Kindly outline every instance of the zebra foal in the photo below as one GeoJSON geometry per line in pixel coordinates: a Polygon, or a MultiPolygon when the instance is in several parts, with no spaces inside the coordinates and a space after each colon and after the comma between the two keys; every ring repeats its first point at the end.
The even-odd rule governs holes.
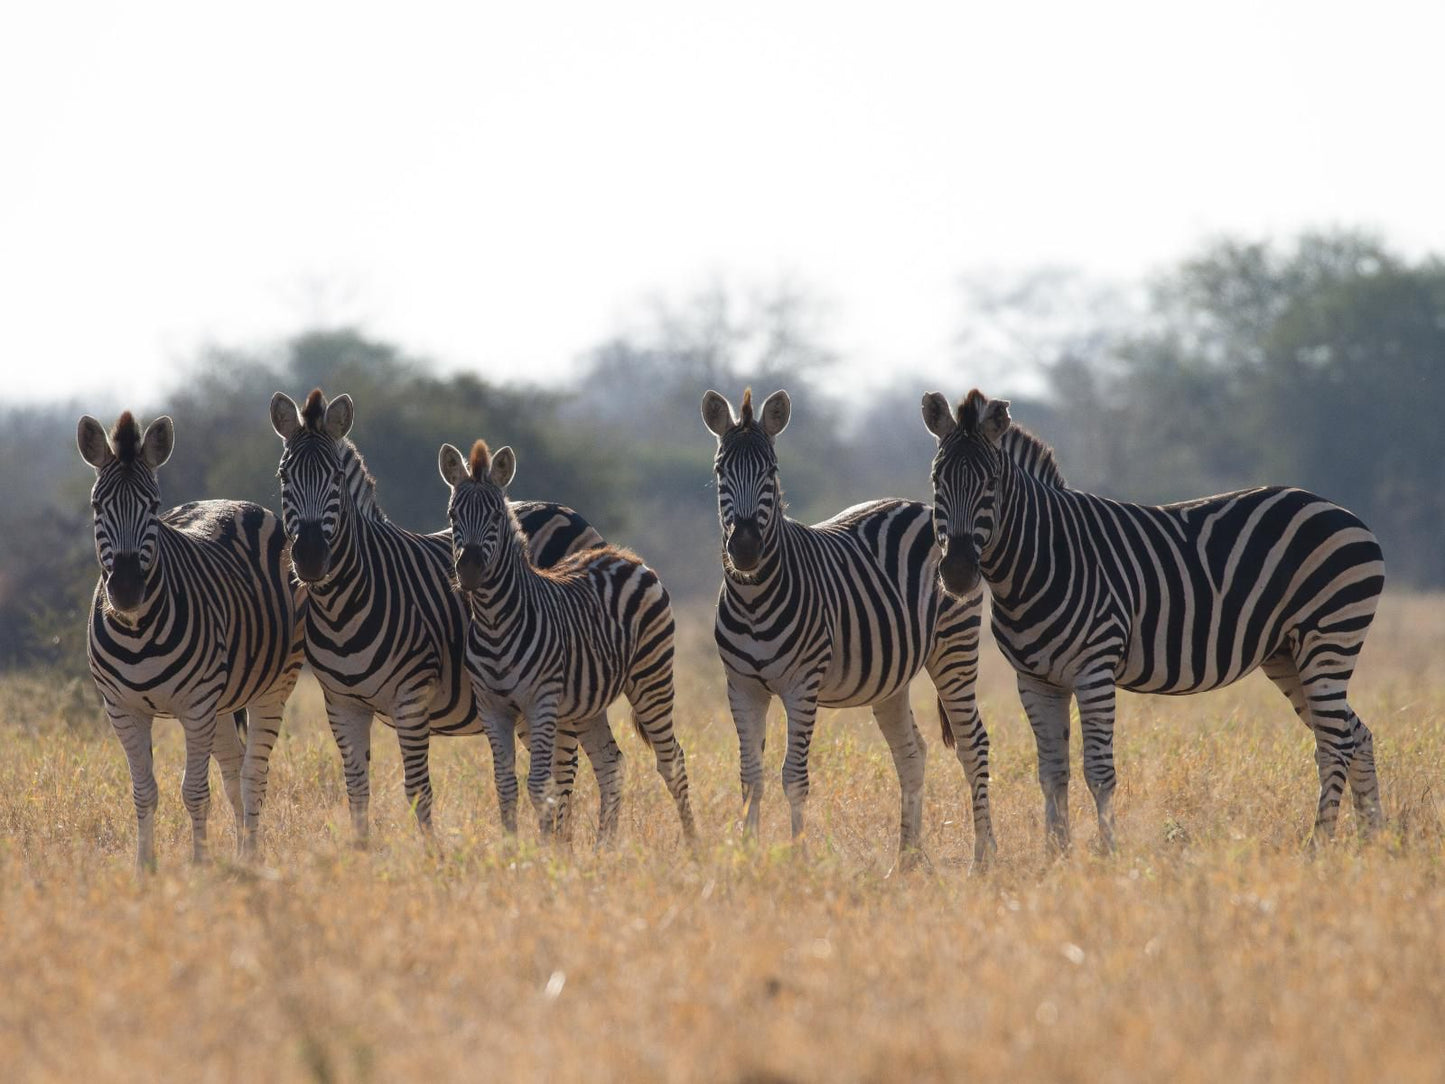
{"type": "MultiPolygon", "coordinates": [[[[402,755],[406,796],[423,831],[430,831],[433,796],[429,773],[429,737],[479,734],[484,728],[464,662],[467,610],[452,588],[451,532],[418,534],[391,522],[377,502],[375,482],[349,435],[354,421],[353,401],[345,394],[329,401],[315,388],[300,407],[281,391],[270,402],[271,423],[284,445],[278,468],[283,518],[296,576],[306,586],[305,653],[325,694],[328,720],[342,757],[355,842],[363,846],[368,835],[371,722],[376,714],[396,730],[402,755]]],[[[516,509],[536,561],[548,565],[571,551],[600,544],[600,535],[576,513],[556,505],[527,502],[516,509]]]]}
{"type": "Polygon", "coordinates": [[[1085,777],[1096,804],[1101,847],[1114,848],[1114,689],[1181,695],[1217,688],[1261,667],[1315,735],[1320,792],[1312,843],[1332,834],[1347,779],[1363,832],[1373,831],[1382,820],[1371,734],[1346,701],[1347,688],[1384,584],[1381,546],[1354,514],[1311,493],[1286,487],[1262,487],[1163,506],[1131,504],[1071,490],[1046,445],[1012,423],[1006,400],[989,400],[975,388],[954,411],[937,391],[922,399],[924,423],[939,441],[932,472],[942,583],[951,594],[972,593],[982,577],[993,593],[992,624],[1001,651],[1017,671],[1021,699],[1036,738],[1049,847],[1068,848],[1069,699],[1078,700],[1085,777]]]}
{"type": "Polygon", "coordinates": [[[744,392],[740,418],[721,394],[709,390],[702,400],[702,420],[718,440],[715,460],[724,578],[717,605],[715,637],[726,672],[730,708],[739,737],[741,782],[748,832],[758,830],[767,709],[775,694],[786,708],[788,745],[781,776],[795,839],[803,833],[803,808],[809,790],[808,757],[818,707],[871,706],[893,756],[901,788],[900,863],[907,868],[920,860],[925,749],[909,704],[909,682],[923,668],[937,687],[944,743],[955,746],[971,789],[975,863],[984,865],[996,849],[989,810],[988,737],[974,701],[982,591],[958,601],[938,590],[930,508],[912,500],[879,500],[855,506],[822,523],[808,527],[785,516],[774,441],[790,421],[790,400],[783,390],[770,395],[755,416],[750,389],[744,392]]]}
{"type": "Polygon", "coordinates": [[[655,754],[657,768],[675,801],[686,837],[695,836],[684,754],[673,733],[673,618],[669,596],[654,571],[628,550],[605,546],[574,553],[549,570],[537,567],[528,553],[525,532],[504,493],[515,475],[516,457],[509,446],[493,452],[479,439],[466,457],[450,443],[440,447],[438,469],[451,491],[448,507],[456,580],[472,612],[465,656],[493,745],[495,774],[504,816],[514,826],[518,785],[514,766],[516,721],[524,721],[531,755],[527,787],[544,832],[566,832],[579,741],[592,759],[600,791],[599,841],[615,834],[620,803],[622,755],[612,736],[605,709],[620,695],[630,702],[635,729],[655,754]],[[553,786],[554,764],[561,780],[553,786]]]}
{"type": "Polygon", "coordinates": [[[137,864],[142,870],[155,867],[154,817],[158,796],[152,757],[152,721],[158,715],[177,717],[184,729],[187,756],[181,796],[192,820],[192,860],[204,860],[209,803],[208,758],[216,756],[236,819],[241,853],[253,853],[266,789],[269,754],[279,732],[283,706],[297,678],[302,660],[297,596],[285,572],[285,535],[274,514],[251,503],[217,500],[194,502],[161,513],[157,471],[168,459],[175,443],[172,419],[161,416],[143,432],[129,411],[121,414],[109,437],[97,419],[83,415],[77,426],[78,451],[97,474],[91,494],[96,550],[101,572],[89,615],[88,652],[90,670],[129,763],[138,825],[137,864]],[[235,714],[238,723],[253,715],[244,749],[236,726],[229,721],[217,726],[217,714],[235,714]]]}

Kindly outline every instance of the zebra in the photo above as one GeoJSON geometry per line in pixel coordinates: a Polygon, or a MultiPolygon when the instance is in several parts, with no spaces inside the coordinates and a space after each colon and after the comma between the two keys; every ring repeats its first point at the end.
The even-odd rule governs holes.
{"type": "MultiPolygon", "coordinates": [[[[285,531],[291,542],[293,570],[310,597],[305,619],[305,655],[324,691],[328,720],[342,757],[355,845],[367,845],[371,724],[375,713],[396,730],[402,755],[406,796],[423,831],[430,837],[432,796],[428,764],[429,736],[473,735],[484,730],[464,661],[467,610],[453,589],[450,531],[419,535],[390,522],[377,502],[374,480],[349,436],[355,409],[347,394],[328,401],[319,387],[311,392],[301,408],[279,391],[270,403],[271,423],[284,445],[278,468],[285,531]]],[[[573,550],[601,544],[601,536],[575,512],[557,505],[527,502],[515,506],[536,562],[547,566],[573,550]]]]}
{"type": "Polygon", "coordinates": [[[724,577],[717,604],[715,638],[725,670],[730,708],[739,738],[741,787],[748,833],[758,831],[767,710],[775,694],[786,708],[788,741],[781,782],[791,806],[792,837],[800,839],[809,784],[808,757],[818,707],[870,706],[892,754],[901,788],[900,865],[906,869],[920,863],[925,748],[909,703],[909,683],[921,668],[927,670],[936,687],[943,740],[955,748],[971,788],[975,865],[984,866],[996,850],[989,808],[988,737],[974,700],[982,595],[979,590],[960,602],[938,590],[930,508],[917,502],[889,498],[856,505],[817,525],[806,526],[785,516],[774,441],[790,419],[790,398],[781,389],[768,397],[755,417],[750,388],[743,393],[740,418],[720,393],[709,390],[702,399],[702,419],[717,439],[715,465],[724,577]]]}
{"type": "Polygon", "coordinates": [[[608,545],[575,552],[550,569],[539,568],[529,554],[524,527],[505,494],[516,472],[516,455],[509,446],[493,452],[479,439],[467,457],[449,443],[439,448],[439,472],[451,491],[448,508],[456,581],[472,612],[465,656],[493,742],[495,778],[505,813],[514,825],[518,785],[514,767],[514,721],[524,720],[531,754],[527,786],[544,834],[567,833],[571,790],[579,741],[592,761],[600,792],[599,843],[614,837],[617,826],[623,758],[610,730],[605,709],[620,695],[630,702],[635,730],[654,753],[657,767],[675,801],[685,837],[696,838],[684,753],[672,730],[674,623],[669,595],[654,571],[628,550],[608,545]],[[549,785],[554,763],[560,775],[556,794],[549,785]]]}
{"type": "Polygon", "coordinates": [[[204,861],[210,799],[208,765],[215,754],[236,819],[240,853],[254,855],[266,789],[269,755],[279,732],[283,707],[297,679],[302,662],[300,602],[285,572],[285,537],[277,516],[254,503],[220,500],[192,502],[161,513],[157,472],[174,450],[173,419],[158,417],[143,432],[130,411],[121,414],[108,439],[102,424],[88,414],[78,420],[77,443],[81,456],[97,473],[91,493],[96,551],[101,571],[89,613],[88,664],[110,722],[129,762],[138,827],[137,868],[155,869],[154,814],[158,801],[150,741],[154,716],[175,716],[183,726],[187,746],[182,798],[192,821],[192,861],[204,861]],[[242,733],[248,712],[255,716],[243,746],[242,733]],[[234,715],[235,723],[216,724],[218,714],[234,715]]]}
{"type": "Polygon", "coordinates": [[[1369,834],[1382,822],[1371,734],[1346,701],[1347,686],[1383,589],[1384,564],[1377,538],[1353,513],[1309,492],[1278,486],[1255,488],[1164,506],[1131,504],[1069,489],[1049,447],[1011,421],[1006,399],[990,400],[975,388],[954,411],[937,391],[923,397],[923,421],[939,442],[931,471],[942,584],[952,594],[967,595],[983,578],[992,592],[992,631],[1017,675],[1020,696],[1036,738],[1049,850],[1068,849],[1069,699],[1078,701],[1085,778],[1096,804],[1101,850],[1114,849],[1114,690],[1174,694],[1194,693],[1226,685],[1259,667],[1277,685],[1315,736],[1320,795],[1311,845],[1332,835],[1347,777],[1362,833],[1369,834]]]}

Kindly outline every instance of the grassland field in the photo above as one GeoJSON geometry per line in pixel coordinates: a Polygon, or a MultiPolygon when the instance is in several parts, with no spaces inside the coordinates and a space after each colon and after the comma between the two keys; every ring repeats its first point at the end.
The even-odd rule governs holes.
{"type": "Polygon", "coordinates": [[[821,713],[814,745],[806,844],[791,848],[778,774],[783,750],[781,708],[771,714],[763,827],[756,843],[740,834],[736,744],[705,612],[689,614],[680,633],[677,727],[685,746],[702,841],[690,852],[650,755],[616,710],[613,727],[628,759],[620,844],[595,850],[596,785],[583,768],[573,842],[543,845],[526,807],[518,840],[501,834],[485,741],[439,738],[431,746],[440,847],[425,848],[404,800],[394,733],[375,728],[371,850],[352,850],[340,763],[309,677],[295,695],[272,764],[261,864],[235,863],[233,821],[214,768],[210,864],[189,864],[189,822],[179,798],[183,742],[174,722],[157,723],[158,875],[134,875],[135,822],[124,755],[100,715],[88,682],[15,674],[0,681],[0,1077],[6,1080],[725,1080],[1445,1080],[1445,596],[1385,598],[1352,688],[1352,703],[1374,731],[1388,830],[1362,845],[1347,810],[1338,843],[1311,857],[1305,846],[1318,792],[1312,739],[1271,684],[1257,674],[1221,692],[1183,698],[1121,696],[1117,729],[1118,853],[1093,854],[1094,820],[1074,741],[1073,854],[1046,861],[1033,742],[1006,663],[986,645],[979,694],[993,744],[992,801],[1001,855],[987,875],[969,874],[972,834],[963,768],[941,743],[927,680],[914,687],[915,712],[930,745],[924,822],[929,869],[896,874],[898,788],[888,749],[865,712],[821,713]]]}

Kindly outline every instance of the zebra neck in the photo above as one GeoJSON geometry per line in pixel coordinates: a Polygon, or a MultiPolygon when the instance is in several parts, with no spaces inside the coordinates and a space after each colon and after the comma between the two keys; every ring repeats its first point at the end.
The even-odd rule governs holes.
{"type": "Polygon", "coordinates": [[[1006,611],[1026,603],[1037,588],[1026,578],[1030,570],[1055,577],[1067,576],[1067,570],[1057,566],[1058,555],[1054,542],[1056,518],[1053,507],[1064,492],[1035,478],[1022,470],[1007,465],[1001,474],[996,500],[994,533],[989,544],[980,555],[980,572],[989,585],[996,606],[1006,611]]]}
{"type": "Polygon", "coordinates": [[[727,592],[741,600],[750,600],[765,592],[772,590],[777,584],[786,580],[789,573],[787,555],[790,550],[793,532],[808,529],[784,516],[775,519],[776,527],[764,538],[759,563],[751,572],[743,573],[730,569],[724,553],[724,584],[727,592]]]}
{"type": "Polygon", "coordinates": [[[505,532],[492,568],[481,586],[468,594],[473,617],[489,635],[504,633],[509,627],[523,620],[525,615],[534,609],[544,578],[531,563],[518,529],[511,532],[505,532]]]}

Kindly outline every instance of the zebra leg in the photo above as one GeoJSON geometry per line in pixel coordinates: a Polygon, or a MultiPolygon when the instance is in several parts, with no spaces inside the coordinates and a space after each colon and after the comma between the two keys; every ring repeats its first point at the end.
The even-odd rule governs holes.
{"type": "Polygon", "coordinates": [[[516,755],[516,720],[512,717],[488,712],[484,717],[484,727],[492,750],[495,784],[498,796],[499,810],[504,831],[509,835],[515,835],[517,830],[517,803],[519,791],[515,765],[516,755]]]}
{"type": "MultiPolygon", "coordinates": [[[[429,746],[430,728],[427,708],[431,700],[430,684],[411,690],[397,707],[392,717],[395,724],[403,765],[405,796],[415,815],[419,827],[429,840],[433,839],[432,826],[433,791],[429,775],[429,746]]],[[[546,765],[550,773],[550,757],[546,765]]]]}
{"type": "Polygon", "coordinates": [[[1055,855],[1066,853],[1070,847],[1068,799],[1069,773],[1069,710],[1070,690],[1043,681],[1023,673],[1018,673],[1018,684],[1021,701],[1035,735],[1038,759],[1038,775],[1045,802],[1046,850],[1055,855]]]}
{"type": "Polygon", "coordinates": [[[358,849],[367,848],[369,833],[369,766],[373,712],[365,706],[335,699],[328,695],[326,701],[328,720],[342,760],[353,831],[353,845],[358,849]]]}
{"type": "Polygon", "coordinates": [[[751,835],[757,835],[760,819],[760,804],[763,785],[763,758],[766,734],[766,718],[772,695],[764,685],[749,678],[729,672],[727,678],[729,705],[739,740],[741,796],[745,811],[745,831],[751,835]]]}
{"type": "Polygon", "coordinates": [[[599,789],[598,847],[615,839],[619,817],[624,757],[613,736],[604,711],[580,725],[580,740],[592,765],[599,789]]]}
{"type": "Polygon", "coordinates": [[[961,653],[956,647],[944,654],[944,644],[939,645],[927,666],[946,716],[945,725],[950,728],[956,754],[963,767],[970,788],[974,837],[974,868],[980,870],[985,869],[998,850],[992,827],[989,800],[989,738],[976,704],[974,684],[977,670],[977,632],[975,623],[972,643],[971,662],[965,665],[958,657],[961,653]]]}
{"type": "Polygon", "coordinates": [[[552,775],[552,765],[557,734],[556,697],[550,696],[535,704],[526,721],[529,732],[530,762],[527,784],[529,795],[539,819],[539,829],[543,836],[552,834],[556,824],[557,801],[552,775]]]}
{"type": "Polygon", "coordinates": [[[1348,774],[1357,821],[1358,830],[1362,838],[1371,838],[1383,826],[1383,815],[1373,749],[1373,736],[1363,722],[1351,711],[1353,726],[1353,750],[1348,765],[1348,774]]]}
{"type": "Polygon", "coordinates": [[[112,726],[125,751],[129,767],[138,828],[136,866],[139,873],[154,872],[156,868],[154,841],[154,816],[158,801],[158,790],[154,776],[151,735],[153,719],[148,716],[122,713],[119,709],[107,703],[106,708],[112,726]]]}
{"type": "Polygon", "coordinates": [[[657,768],[674,800],[685,838],[692,841],[697,836],[691,805],[684,751],[676,738],[673,726],[674,690],[670,664],[663,679],[650,675],[634,675],[624,686],[623,693],[631,705],[635,727],[653,751],[657,768]]]}
{"type": "Polygon", "coordinates": [[[194,864],[206,861],[207,839],[207,822],[210,804],[209,767],[217,722],[214,712],[207,714],[189,716],[182,720],[186,749],[186,761],[182,784],[182,800],[191,818],[193,839],[192,860],[194,864]]]}
{"type": "Polygon", "coordinates": [[[795,842],[802,837],[804,829],[804,808],[810,789],[808,761],[817,712],[817,693],[821,675],[814,673],[802,688],[793,690],[783,697],[787,717],[788,743],[782,771],[782,787],[790,804],[792,836],[795,842]]]}
{"type": "Polygon", "coordinates": [[[245,726],[246,712],[244,708],[223,719],[218,718],[212,748],[212,754],[220,769],[225,793],[234,813],[237,833],[237,848],[239,853],[243,839],[244,807],[242,792],[242,775],[245,750],[240,731],[245,726]]]}
{"type": "Polygon", "coordinates": [[[1112,854],[1115,850],[1114,816],[1112,802],[1116,781],[1113,747],[1115,712],[1115,687],[1112,671],[1083,679],[1076,686],[1075,695],[1079,706],[1083,767],[1087,785],[1095,801],[1098,820],[1098,846],[1101,853],[1112,854]]]}
{"type": "Polygon", "coordinates": [[[921,844],[923,790],[926,758],[926,748],[918,731],[910,705],[907,684],[898,693],[873,705],[873,714],[889,746],[900,782],[901,803],[899,855],[899,869],[906,870],[917,868],[924,860],[921,844]]]}
{"type": "Polygon", "coordinates": [[[255,858],[259,848],[260,818],[266,797],[269,774],[269,760],[279,735],[284,707],[284,699],[252,706],[250,714],[254,717],[247,729],[241,780],[244,811],[241,840],[241,852],[244,857],[255,858]]]}
{"type": "MultiPolygon", "coordinates": [[[[1353,659],[1324,648],[1316,641],[1313,647],[1306,643],[1279,651],[1261,665],[1266,674],[1289,698],[1297,713],[1312,730],[1316,743],[1316,760],[1320,783],[1320,794],[1315,824],[1311,836],[1311,848],[1317,847],[1333,837],[1343,794],[1356,753],[1356,727],[1369,735],[1345,700],[1345,688],[1352,669],[1353,659]]],[[[1372,738],[1367,760],[1361,759],[1361,783],[1367,787],[1365,772],[1373,779],[1372,738]]]]}
{"type": "Polygon", "coordinates": [[[570,817],[572,793],[574,789],[579,760],[578,750],[579,740],[577,733],[569,728],[559,727],[553,754],[553,781],[556,797],[556,807],[553,826],[559,839],[570,842],[572,826],[570,817]]]}

